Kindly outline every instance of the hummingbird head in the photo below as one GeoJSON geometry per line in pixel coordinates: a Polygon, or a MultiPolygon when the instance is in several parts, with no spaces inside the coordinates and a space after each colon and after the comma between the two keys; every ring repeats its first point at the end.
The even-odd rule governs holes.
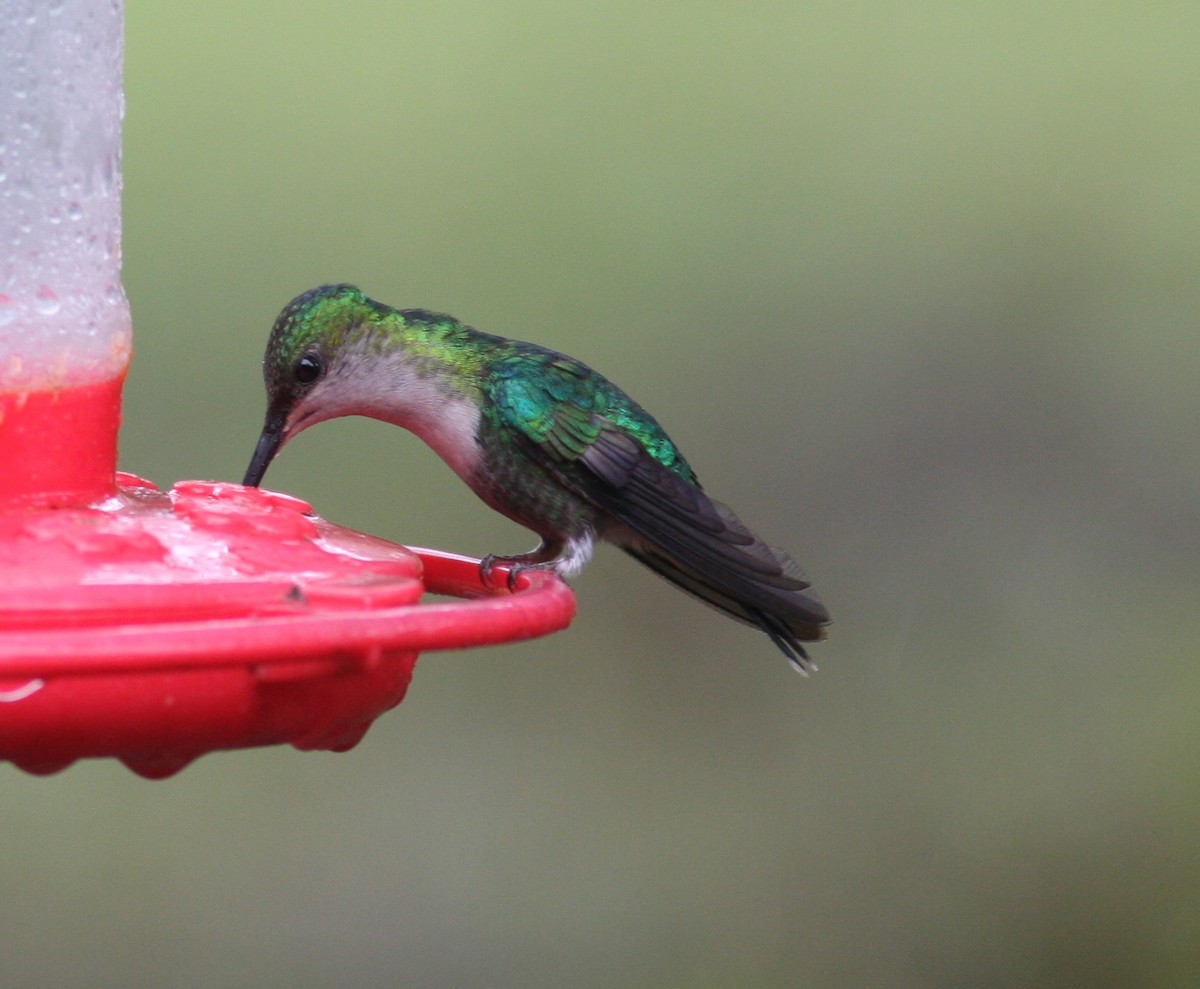
{"type": "Polygon", "coordinates": [[[349,284],[325,285],[298,296],[282,310],[272,329],[262,366],[269,404],[265,422],[243,483],[257,487],[276,453],[289,439],[312,424],[354,412],[352,391],[343,384],[353,373],[361,348],[354,345],[365,339],[387,309],[365,296],[359,289],[349,284]]]}

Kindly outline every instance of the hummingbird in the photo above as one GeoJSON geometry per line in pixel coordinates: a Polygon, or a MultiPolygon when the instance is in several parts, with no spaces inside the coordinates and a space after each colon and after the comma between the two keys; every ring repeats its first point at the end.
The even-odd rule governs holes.
{"type": "Polygon", "coordinates": [[[334,284],[311,289],[289,302],[273,324],[262,365],[268,401],[265,421],[243,483],[257,487],[280,447],[307,427],[339,416],[362,415],[400,426],[419,436],[488,506],[537,534],[541,543],[532,551],[516,555],[487,555],[481,561],[481,579],[492,585],[495,566],[507,565],[510,591],[521,569],[542,569],[570,579],[587,564],[599,539],[610,542],[675,585],[736,620],[762,630],[800,673],[815,669],[802,643],[822,639],[830,617],[795,561],[751,532],[728,507],[708,496],[682,453],[656,420],[621,389],[583,363],[554,350],[482,332],[448,315],[421,309],[397,309],[370,299],[352,284],[334,284]]]}

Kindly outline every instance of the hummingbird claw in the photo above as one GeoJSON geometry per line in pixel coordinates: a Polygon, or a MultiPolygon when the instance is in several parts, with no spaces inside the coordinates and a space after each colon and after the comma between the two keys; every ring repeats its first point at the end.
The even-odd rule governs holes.
{"type": "Polygon", "coordinates": [[[490,553],[481,560],[479,569],[481,582],[489,588],[495,588],[494,571],[498,564],[508,567],[505,584],[509,592],[515,592],[521,574],[528,570],[555,571],[556,567],[553,560],[544,559],[542,554],[536,551],[518,556],[498,556],[490,553]]]}
{"type": "Polygon", "coordinates": [[[479,570],[480,582],[486,587],[490,587],[493,585],[492,578],[496,559],[494,555],[489,554],[480,559],[479,570]]]}
{"type": "Polygon", "coordinates": [[[522,566],[508,558],[499,557],[489,553],[480,562],[479,568],[481,583],[490,588],[495,588],[494,571],[497,564],[508,564],[509,568],[505,582],[508,591],[514,592],[522,566]]]}

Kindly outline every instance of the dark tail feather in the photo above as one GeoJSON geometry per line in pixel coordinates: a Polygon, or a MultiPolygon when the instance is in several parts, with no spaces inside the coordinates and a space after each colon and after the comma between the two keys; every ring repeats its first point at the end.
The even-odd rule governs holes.
{"type": "Polygon", "coordinates": [[[817,667],[801,644],[794,631],[775,616],[760,612],[757,617],[759,625],[782,652],[796,671],[806,676],[810,671],[815,672],[817,667]]]}
{"type": "Polygon", "coordinates": [[[725,571],[702,572],[664,553],[656,546],[644,543],[640,545],[622,544],[621,549],[681,589],[734,619],[762,630],[802,675],[816,669],[801,642],[824,639],[824,627],[829,621],[828,612],[811,591],[794,561],[780,551],[770,548],[779,565],[779,572],[769,581],[757,581],[747,575],[725,571]],[[779,587],[781,575],[789,578],[787,587],[779,587]]]}
{"type": "Polygon", "coordinates": [[[607,422],[579,457],[579,468],[559,474],[565,484],[596,507],[600,518],[607,520],[599,533],[674,584],[735,619],[763,630],[799,671],[804,672],[813,667],[801,642],[821,640],[830,616],[791,557],[761,541],[726,505],[708,497],[689,471],[672,470],[650,454],[634,436],[607,422]]]}

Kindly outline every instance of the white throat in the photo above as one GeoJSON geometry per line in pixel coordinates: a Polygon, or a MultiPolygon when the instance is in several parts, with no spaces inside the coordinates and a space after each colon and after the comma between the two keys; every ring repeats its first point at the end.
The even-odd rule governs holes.
{"type": "Polygon", "coordinates": [[[290,435],[320,421],[348,415],[363,415],[400,426],[419,436],[464,480],[470,482],[481,455],[477,440],[480,412],[477,402],[441,382],[433,375],[419,373],[412,363],[400,361],[386,367],[378,354],[342,353],[327,377],[314,386],[292,415],[290,435]]]}

